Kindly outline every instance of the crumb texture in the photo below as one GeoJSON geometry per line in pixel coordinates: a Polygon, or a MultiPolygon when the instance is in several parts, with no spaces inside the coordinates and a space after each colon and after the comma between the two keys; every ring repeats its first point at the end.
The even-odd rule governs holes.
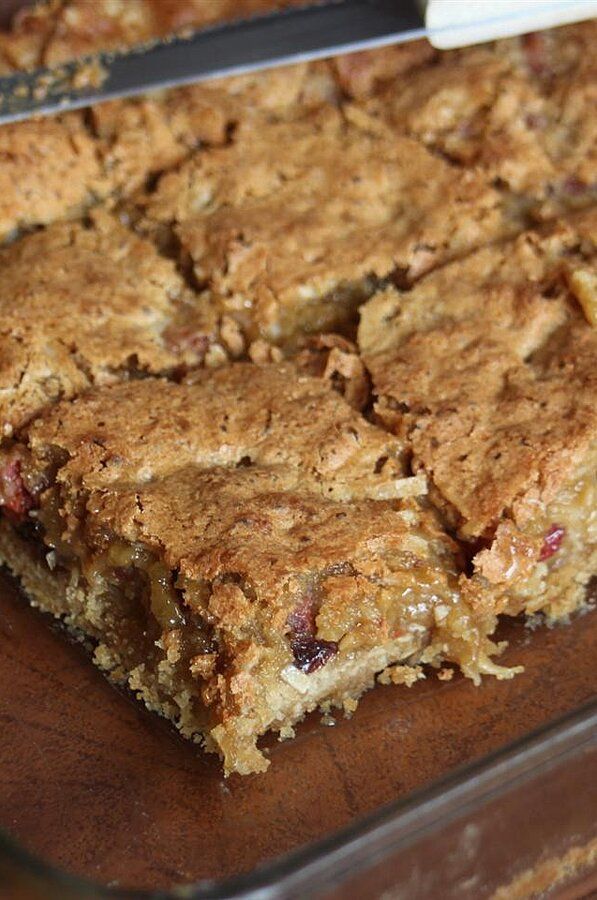
{"type": "Polygon", "coordinates": [[[161,257],[150,243],[136,236],[108,214],[98,211],[86,225],[59,223],[0,250],[0,327],[4,346],[0,363],[0,413],[5,434],[13,431],[53,401],[74,396],[91,385],[146,372],[172,371],[178,366],[197,361],[208,340],[209,328],[195,305],[191,306],[173,263],[161,257]]]}
{"type": "Polygon", "coordinates": [[[380,293],[362,309],[359,342],[379,396],[377,411],[385,423],[408,441],[413,450],[415,467],[426,470],[444,499],[452,506],[467,536],[479,536],[498,521],[503,512],[532,499],[550,500],[585,454],[596,434],[595,361],[597,334],[588,322],[574,287],[580,277],[595,278],[595,212],[590,212],[542,232],[528,232],[510,243],[477,252],[428,276],[408,292],[390,288],[380,293]]]}
{"type": "Polygon", "coordinates": [[[197,280],[211,293],[212,301],[237,321],[250,336],[285,342],[297,333],[346,327],[377,280],[393,276],[410,280],[468,249],[508,233],[515,225],[496,192],[471,171],[454,180],[452,169],[410,138],[386,132],[374,133],[330,107],[240,132],[231,146],[198,154],[176,171],[165,175],[154,192],[139,198],[145,229],[158,234],[164,227],[173,229],[184,254],[191,258],[197,280]]]}

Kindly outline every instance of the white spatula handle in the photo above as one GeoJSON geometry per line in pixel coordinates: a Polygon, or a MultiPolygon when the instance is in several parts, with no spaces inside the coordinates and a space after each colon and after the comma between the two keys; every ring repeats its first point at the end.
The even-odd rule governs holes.
{"type": "Polygon", "coordinates": [[[553,27],[597,16],[597,0],[476,0],[428,0],[426,7],[426,24],[431,44],[439,49],[449,49],[553,27]]]}

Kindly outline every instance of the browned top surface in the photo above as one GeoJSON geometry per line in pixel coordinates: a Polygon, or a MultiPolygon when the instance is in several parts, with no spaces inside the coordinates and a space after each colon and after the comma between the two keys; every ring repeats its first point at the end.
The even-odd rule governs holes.
{"type": "Polygon", "coordinates": [[[390,288],[371,300],[362,310],[359,340],[379,398],[377,411],[387,425],[401,435],[413,449],[415,466],[424,469],[459,515],[465,534],[481,535],[502,513],[524,498],[549,500],[585,453],[597,430],[595,366],[597,334],[588,322],[576,295],[578,274],[594,299],[595,215],[591,211],[573,222],[549,229],[543,236],[532,232],[498,248],[486,249],[431,274],[406,293],[390,288]]]}
{"type": "Polygon", "coordinates": [[[135,371],[168,372],[183,363],[196,363],[201,357],[202,344],[175,342],[181,329],[209,336],[209,327],[198,309],[188,310],[188,295],[173,263],[160,256],[152,244],[138,237],[112,217],[99,211],[87,225],[58,223],[0,250],[0,329],[2,336],[2,357],[0,363],[0,416],[5,433],[19,426],[56,399],[72,397],[95,382],[111,381],[135,371]]]}
{"type": "Polygon", "coordinates": [[[271,471],[288,469],[305,489],[335,499],[373,496],[384,487],[390,492],[394,480],[402,474],[399,441],[380,428],[370,424],[321,379],[300,375],[290,363],[262,367],[239,363],[214,371],[196,372],[190,385],[151,380],[134,382],[95,392],[73,403],[60,405],[32,425],[27,439],[38,454],[49,444],[65,448],[72,457],[63,477],[93,490],[119,483],[140,485],[157,480],[191,464],[202,470],[248,468],[254,465],[271,471]],[[377,475],[375,467],[384,456],[390,459],[377,475]]]}
{"type": "Polygon", "coordinates": [[[47,224],[57,219],[78,216],[93,200],[94,196],[105,191],[105,179],[96,154],[95,143],[83,126],[79,114],[74,114],[55,118],[0,126],[0,241],[19,228],[47,224]]]}
{"type": "Polygon", "coordinates": [[[475,48],[447,53],[429,65],[417,67],[400,77],[400,84],[390,81],[364,105],[369,114],[416,138],[450,158],[457,166],[477,166],[491,179],[498,179],[501,185],[532,202],[538,215],[553,214],[555,195],[564,206],[595,199],[597,164],[597,126],[594,113],[597,86],[594,47],[597,24],[593,21],[475,48]]]}
{"type": "Polygon", "coordinates": [[[93,107],[91,112],[98,150],[111,190],[126,194],[144,185],[147,175],[173,167],[203,144],[225,144],[241,122],[256,120],[296,104],[311,105],[336,98],[337,89],[332,74],[325,63],[308,65],[301,64],[179,88],[146,97],[106,103],[93,107]]]}
{"type": "Polygon", "coordinates": [[[355,598],[344,605],[356,615],[356,596],[370,580],[367,598],[373,612],[378,587],[387,583],[391,591],[395,570],[419,564],[438,568],[437,578],[445,580],[454,568],[452,543],[435,524],[434,517],[413,506],[406,515],[395,501],[404,485],[399,441],[367,422],[322,380],[296,374],[290,364],[260,367],[237,364],[212,372],[199,372],[191,386],[149,380],[116,386],[55,407],[45,419],[38,419],[29,432],[29,443],[39,461],[59,449],[69,454],[57,477],[66,486],[65,507],[74,508],[76,495],[83,489],[87,497],[89,537],[101,542],[106,529],[129,541],[141,541],[186,575],[211,581],[231,573],[241,575],[256,593],[258,603],[244,602],[245,609],[222,609],[216,620],[236,617],[237,625],[267,610],[265,626],[286,624],[289,603],[296,592],[291,579],[323,573],[330,583],[330,594],[354,587],[355,598]],[[270,620],[278,605],[283,607],[277,620],[270,620]],[[334,579],[340,565],[344,578],[334,579]]]}
{"type": "Polygon", "coordinates": [[[508,232],[517,222],[504,208],[497,193],[470,171],[455,180],[452,169],[409,138],[383,130],[372,132],[330,107],[300,117],[242,129],[230,147],[204,151],[161,180],[156,191],[140,201],[148,229],[162,223],[174,226],[185,252],[190,253],[198,279],[208,285],[215,299],[242,322],[248,320],[248,331],[283,340],[306,320],[306,327],[314,331],[318,314],[324,328],[334,322],[325,322],[325,314],[317,309],[318,300],[334,310],[334,293],[371,275],[383,277],[397,270],[412,278],[455,255],[508,232]]]}

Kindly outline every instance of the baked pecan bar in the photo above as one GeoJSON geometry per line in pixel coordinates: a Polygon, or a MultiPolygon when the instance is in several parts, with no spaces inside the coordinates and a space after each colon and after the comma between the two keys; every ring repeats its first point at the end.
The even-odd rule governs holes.
{"type": "Polygon", "coordinates": [[[191,385],[150,379],[107,387],[51,409],[2,452],[1,477],[4,513],[0,526],[0,553],[35,602],[97,640],[96,661],[128,684],[152,708],[174,720],[185,735],[200,735],[207,749],[221,754],[227,772],[249,773],[266,769],[267,763],[255,740],[269,729],[291,736],[293,723],[318,706],[354,708],[356,698],[385,670],[385,680],[416,680],[421,662],[455,661],[474,680],[482,673],[511,676],[490,659],[498,649],[488,638],[496,623],[492,612],[474,613],[459,592],[460,553],[425,501],[425,476],[405,477],[402,443],[358,414],[324,380],[301,374],[289,364],[261,366],[239,363],[213,371],[198,371],[191,385]]]}
{"type": "Polygon", "coordinates": [[[474,247],[521,228],[517,217],[504,207],[497,192],[469,171],[455,178],[453,169],[415,141],[381,128],[374,131],[330,106],[241,130],[230,147],[207,149],[161,179],[155,191],[137,199],[143,218],[141,226],[160,240],[179,243],[181,258],[192,262],[196,278],[222,316],[232,318],[249,340],[260,337],[291,346],[302,334],[346,327],[354,320],[357,306],[372,292],[379,279],[413,280],[428,270],[474,247]]]}
{"type": "Polygon", "coordinates": [[[449,524],[469,545],[474,575],[465,590],[490,589],[503,609],[511,612],[543,610],[553,617],[565,615],[584,601],[586,585],[597,570],[595,515],[597,404],[597,300],[595,254],[597,216],[594,209],[540,231],[532,231],[498,247],[487,248],[429,275],[408,292],[390,288],[372,299],[363,309],[358,340],[377,395],[376,414],[411,449],[413,472],[427,475],[433,500],[441,507],[449,524]]]}
{"type": "Polygon", "coordinates": [[[214,338],[214,323],[186,288],[172,261],[162,258],[152,244],[133,233],[105,211],[97,209],[85,224],[58,223],[0,250],[0,328],[2,347],[0,362],[0,427],[5,437],[53,402],[76,395],[92,385],[154,373],[174,374],[202,362],[214,338]]]}
{"type": "Polygon", "coordinates": [[[597,35],[597,22],[589,21],[575,25],[439,55],[435,60],[389,81],[360,107],[375,120],[414,137],[461,168],[473,167],[538,218],[548,218],[562,210],[597,201],[597,122],[594,114],[597,71],[593,49],[597,35]]]}

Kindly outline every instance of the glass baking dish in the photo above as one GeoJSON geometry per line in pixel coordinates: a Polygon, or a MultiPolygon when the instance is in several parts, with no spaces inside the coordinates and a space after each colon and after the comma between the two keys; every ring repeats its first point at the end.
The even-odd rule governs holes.
{"type": "Polygon", "coordinates": [[[272,764],[266,775],[222,779],[218,762],[111,686],[89,662],[87,648],[65,636],[61,628],[29,607],[7,579],[0,589],[0,761],[3,785],[0,795],[0,896],[12,898],[160,897],[219,898],[379,897],[388,900],[547,896],[548,889],[567,897],[587,896],[597,885],[590,872],[597,855],[597,785],[595,640],[597,633],[597,610],[584,613],[565,626],[528,628],[521,621],[503,625],[502,636],[510,641],[504,660],[525,664],[525,673],[504,683],[486,679],[479,689],[456,674],[450,682],[430,678],[411,687],[379,687],[365,696],[352,719],[337,718],[333,728],[311,715],[291,742],[268,741],[272,764]]]}
{"type": "MultiPolygon", "coordinates": [[[[525,665],[526,673],[507,683],[486,679],[479,689],[457,675],[449,682],[428,679],[408,689],[400,686],[381,687],[365,696],[351,721],[338,717],[333,728],[314,715],[299,727],[294,742],[269,742],[272,766],[265,775],[223,781],[218,764],[109,684],[89,662],[87,649],[68,638],[49,618],[31,610],[7,579],[0,579],[0,897],[15,900],[68,900],[72,898],[306,898],[382,898],[386,900],[482,900],[512,900],[533,896],[588,897],[597,892],[596,610],[575,618],[571,625],[531,630],[520,622],[503,625],[502,636],[510,641],[504,660],[525,665]]],[[[4,20],[27,0],[0,0],[0,20],[4,20]]]]}

